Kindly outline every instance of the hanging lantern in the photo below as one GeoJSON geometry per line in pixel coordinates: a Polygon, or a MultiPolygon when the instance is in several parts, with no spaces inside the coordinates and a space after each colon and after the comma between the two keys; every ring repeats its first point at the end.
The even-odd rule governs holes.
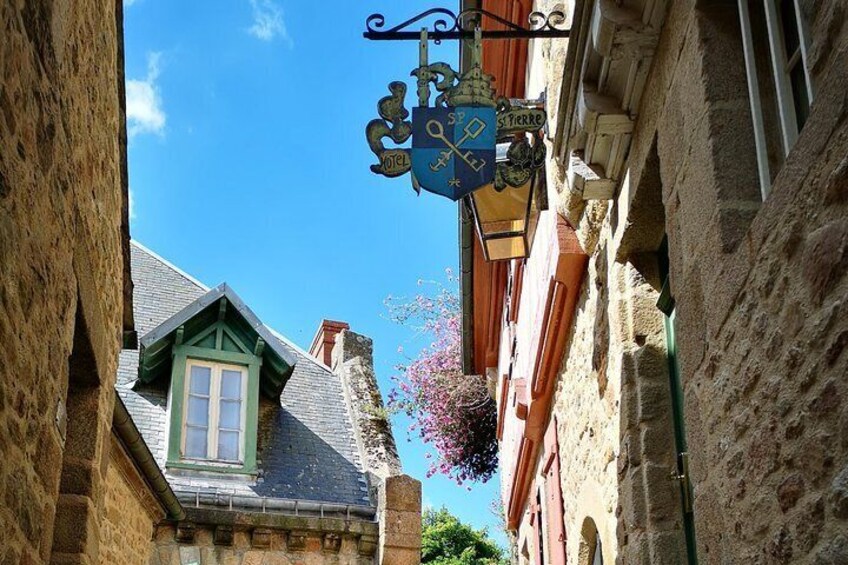
{"type": "Polygon", "coordinates": [[[545,209],[544,174],[545,145],[539,137],[533,136],[535,143],[531,146],[525,135],[521,135],[511,143],[499,143],[497,149],[497,168],[495,181],[471,193],[469,199],[486,261],[498,261],[529,257],[541,209],[545,209]]]}

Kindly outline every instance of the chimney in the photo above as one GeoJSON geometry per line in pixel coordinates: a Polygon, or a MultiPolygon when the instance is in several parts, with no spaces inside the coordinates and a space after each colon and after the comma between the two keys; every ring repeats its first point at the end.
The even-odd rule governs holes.
{"type": "Polygon", "coordinates": [[[350,328],[349,323],[324,319],[321,324],[312,342],[309,353],[315,357],[325,365],[331,367],[333,349],[336,341],[336,337],[342,330],[346,330],[350,328]]]}

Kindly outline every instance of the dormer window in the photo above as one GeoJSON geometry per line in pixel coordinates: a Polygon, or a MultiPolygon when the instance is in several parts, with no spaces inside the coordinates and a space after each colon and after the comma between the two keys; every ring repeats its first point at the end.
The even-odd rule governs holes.
{"type": "Polygon", "coordinates": [[[244,461],[244,444],[246,421],[245,399],[247,395],[247,367],[189,359],[186,364],[185,405],[181,451],[182,459],[209,460],[230,463],[240,463],[244,461]]]}
{"type": "Polygon", "coordinates": [[[139,367],[139,382],[147,383],[170,376],[168,404],[169,424],[166,468],[180,472],[229,473],[257,476],[257,438],[259,395],[278,403],[283,388],[293,371],[296,359],[226,284],[213,289],[142,337],[139,367]]]}

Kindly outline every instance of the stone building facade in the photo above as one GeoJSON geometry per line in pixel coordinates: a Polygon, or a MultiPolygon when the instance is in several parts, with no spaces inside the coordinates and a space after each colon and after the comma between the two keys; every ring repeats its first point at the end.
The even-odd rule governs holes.
{"type": "Polygon", "coordinates": [[[114,400],[114,378],[123,337],[131,344],[133,324],[130,287],[121,2],[75,2],[70,1],[0,2],[0,299],[0,462],[0,526],[3,532],[0,559],[4,563],[99,563],[110,470],[109,460],[114,400]]]}
{"type": "MultiPolygon", "coordinates": [[[[134,289],[147,301],[133,305],[133,276],[130,265],[139,252],[129,239],[122,2],[0,1],[0,462],[0,562],[12,564],[285,563],[418,563],[420,543],[420,483],[401,474],[389,427],[353,405],[361,399],[379,403],[368,338],[349,332],[327,341],[333,368],[285,343],[266,327],[252,326],[264,338],[252,344],[258,359],[266,343],[269,350],[286,349],[287,366],[256,363],[265,394],[258,407],[263,420],[258,442],[263,457],[251,477],[225,481],[213,473],[165,472],[166,429],[155,426],[168,411],[167,398],[156,398],[155,381],[145,390],[158,404],[147,402],[132,387],[140,353],[134,310],[141,312],[138,328],[150,330],[150,300],[162,300],[154,315],[166,319],[209,290],[197,284],[186,294],[160,284],[134,289]],[[253,493],[263,470],[296,471],[267,488],[286,490],[282,495],[253,493]],[[288,380],[301,394],[294,407],[280,405],[280,392],[288,380]],[[314,418],[306,422],[291,416],[299,410],[314,418]],[[235,490],[249,495],[243,499],[227,496],[235,490]],[[310,387],[311,376],[323,382],[310,387]]],[[[158,267],[173,274],[175,269],[160,261],[158,267]]]]}
{"type": "Polygon", "coordinates": [[[532,10],[564,9],[571,38],[484,46],[484,67],[496,77],[497,90],[515,98],[536,98],[544,91],[548,115],[547,210],[541,214],[531,256],[522,262],[484,263],[478,241],[462,240],[466,370],[497,380],[502,487],[507,523],[516,535],[519,563],[848,563],[846,408],[848,259],[848,30],[841,2],[681,1],[541,1],[483,2],[483,7],[519,22],[532,10]]]}
{"type": "Polygon", "coordinates": [[[371,339],[351,331],[346,323],[324,320],[308,353],[263,324],[226,283],[210,289],[134,241],[131,246],[135,317],[141,347],[122,351],[116,388],[172,493],[183,515],[155,521],[146,562],[151,565],[278,564],[418,564],[421,555],[421,483],[403,474],[374,372],[371,339]],[[227,437],[234,437],[230,452],[227,437]]]}

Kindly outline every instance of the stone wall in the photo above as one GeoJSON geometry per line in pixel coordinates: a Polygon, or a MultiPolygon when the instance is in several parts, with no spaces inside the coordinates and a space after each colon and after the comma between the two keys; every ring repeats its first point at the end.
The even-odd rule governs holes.
{"type": "Polygon", "coordinates": [[[182,523],[178,526],[164,525],[158,527],[155,536],[153,554],[148,561],[151,565],[374,565],[377,548],[377,524],[336,519],[265,515],[258,519],[222,519],[223,513],[195,510],[189,515],[199,521],[182,523]]]}
{"type": "Polygon", "coordinates": [[[164,513],[118,440],[113,436],[110,453],[110,463],[106,478],[105,491],[104,515],[100,525],[100,558],[102,563],[129,565],[147,565],[153,549],[152,542],[155,524],[164,518],[164,513]]]}
{"type": "Polygon", "coordinates": [[[420,481],[406,475],[395,475],[384,479],[379,488],[378,517],[380,528],[380,535],[378,553],[378,564],[383,565],[418,565],[421,559],[422,527],[421,513],[422,509],[422,491],[420,481]]]}
{"type": "Polygon", "coordinates": [[[734,6],[706,3],[695,7],[672,4],[654,73],[655,79],[643,105],[640,139],[634,145],[631,161],[650,160],[651,130],[656,127],[657,152],[670,248],[672,285],[679,314],[677,326],[695,504],[697,543],[700,562],[834,563],[848,560],[845,517],[840,508],[848,452],[842,426],[847,419],[840,400],[847,393],[845,347],[848,324],[844,311],[848,257],[848,160],[848,95],[844,87],[848,71],[848,38],[843,21],[845,8],[835,2],[810,3],[806,11],[812,38],[811,61],[816,89],[811,115],[764,202],[752,204],[755,187],[749,113],[742,77],[739,36],[734,6]]]}
{"type": "MultiPolygon", "coordinates": [[[[299,514],[221,509],[186,505],[187,518],[177,524],[161,523],[156,529],[149,559],[150,565],[381,565],[417,565],[420,561],[421,537],[421,483],[405,475],[395,475],[382,481],[378,490],[378,508],[374,520],[347,513],[343,506],[331,505],[324,509],[304,501],[299,514]]],[[[141,521],[143,533],[149,531],[141,521]]]]}
{"type": "Polygon", "coordinates": [[[123,274],[122,227],[126,227],[126,197],[122,102],[123,70],[120,35],[121,2],[38,0],[0,3],[0,267],[0,461],[0,519],[4,533],[0,561],[38,563],[65,557],[98,563],[99,527],[107,469],[113,388],[123,320],[123,274]]]}
{"type": "Polygon", "coordinates": [[[345,398],[353,421],[356,438],[372,491],[372,497],[378,504],[379,537],[378,562],[382,565],[417,565],[420,561],[422,516],[421,482],[401,473],[401,465],[391,427],[378,385],[373,363],[373,344],[369,338],[348,330],[344,330],[336,336],[332,354],[332,368],[341,378],[345,391],[345,398]]]}
{"type": "MultiPolygon", "coordinates": [[[[843,3],[802,1],[812,38],[809,54],[816,93],[810,116],[764,202],[760,198],[736,2],[670,2],[638,115],[625,177],[614,200],[586,201],[570,192],[564,169],[553,158],[549,163],[550,202],[574,226],[590,260],[561,370],[553,412],[557,417],[569,562],[584,563],[587,518],[595,523],[602,539],[605,562],[684,563],[680,490],[668,476],[675,466],[663,316],[655,306],[660,288],[657,250],[663,234],[667,234],[692,482],[698,558],[701,563],[848,563],[848,411],[843,400],[848,394],[848,318],[846,314],[848,241],[848,34],[843,3]]],[[[532,52],[528,96],[547,83],[553,124],[563,69],[564,44],[541,41],[532,52]]],[[[517,366],[533,352],[521,339],[538,320],[524,313],[545,290],[525,279],[519,320],[517,366]]],[[[519,549],[532,556],[534,547],[529,505],[518,535],[519,549]]],[[[505,467],[512,454],[501,448],[505,467]]],[[[539,238],[551,237],[540,223],[539,238]]]]}
{"type": "Polygon", "coordinates": [[[387,411],[384,405],[377,381],[373,361],[373,344],[370,338],[348,330],[343,330],[335,336],[335,344],[332,350],[332,370],[340,375],[345,392],[345,399],[353,421],[355,436],[366,471],[374,489],[386,477],[400,473],[401,466],[387,411]]]}

